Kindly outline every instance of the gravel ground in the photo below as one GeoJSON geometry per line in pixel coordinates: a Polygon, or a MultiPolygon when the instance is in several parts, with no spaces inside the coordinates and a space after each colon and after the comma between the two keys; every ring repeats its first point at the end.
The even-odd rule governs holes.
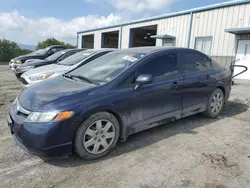
{"type": "Polygon", "coordinates": [[[0,187],[43,187],[50,188],[63,187],[67,188],[86,187],[95,187],[124,188],[122,187],[144,188],[183,187],[187,188],[196,187],[201,188],[250,187],[250,112],[249,108],[250,102],[250,82],[238,80],[233,87],[232,94],[228,103],[222,115],[216,119],[211,119],[198,115],[193,116],[130,136],[125,143],[120,143],[110,155],[100,160],[92,161],[87,161],[80,159],[77,155],[72,155],[68,158],[46,159],[41,159],[25,152],[15,145],[10,135],[6,122],[6,116],[8,112],[8,108],[15,97],[20,91],[19,84],[14,75],[6,66],[0,66],[0,183],[0,187]]]}

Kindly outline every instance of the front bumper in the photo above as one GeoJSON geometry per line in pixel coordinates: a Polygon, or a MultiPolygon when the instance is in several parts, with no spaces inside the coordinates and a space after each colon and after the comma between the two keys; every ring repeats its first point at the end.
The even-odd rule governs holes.
{"type": "Polygon", "coordinates": [[[20,78],[22,74],[23,73],[16,73],[15,71],[15,77],[16,75],[17,79],[21,79],[20,78]]]}
{"type": "Polygon", "coordinates": [[[43,80],[32,81],[28,78],[31,76],[27,75],[27,73],[23,73],[21,77],[18,79],[20,80],[22,89],[26,89],[34,85],[39,83],[50,79],[60,75],[61,74],[55,74],[52,76],[48,78],[43,80]]]}
{"type": "Polygon", "coordinates": [[[35,84],[24,84],[22,81],[21,83],[21,87],[23,90],[28,88],[33,85],[35,84]]]}
{"type": "Polygon", "coordinates": [[[27,71],[20,70],[16,70],[18,69],[17,67],[14,71],[17,78],[19,79],[24,72],[25,72],[27,71]]]}
{"type": "Polygon", "coordinates": [[[15,71],[15,69],[17,66],[15,63],[9,62],[9,66],[12,71],[15,71]]]}
{"type": "Polygon", "coordinates": [[[33,81],[33,82],[29,80],[28,76],[23,74],[22,75],[19,79],[19,80],[21,83],[21,85],[22,89],[26,89],[30,87],[35,84],[39,83],[43,80],[33,81]]]}
{"type": "Polygon", "coordinates": [[[72,143],[65,144],[56,146],[55,147],[47,148],[39,148],[39,149],[26,146],[22,141],[20,138],[19,138],[14,134],[13,133],[13,138],[15,142],[19,147],[25,151],[34,155],[36,155],[40,157],[58,157],[67,155],[71,153],[72,152],[67,152],[71,150],[72,150],[72,143]]]}
{"type": "Polygon", "coordinates": [[[72,142],[74,135],[75,129],[72,129],[69,120],[59,122],[41,123],[32,123],[23,121],[28,117],[20,112],[16,112],[16,107],[14,104],[10,109],[10,113],[7,118],[7,122],[12,134],[15,141],[22,149],[36,155],[43,157],[54,157],[63,156],[72,153],[72,142]]]}

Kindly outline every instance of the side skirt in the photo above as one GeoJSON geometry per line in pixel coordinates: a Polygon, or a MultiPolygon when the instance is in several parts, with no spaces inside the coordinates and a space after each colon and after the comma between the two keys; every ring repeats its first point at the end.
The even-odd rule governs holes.
{"type": "Polygon", "coordinates": [[[164,114],[150,119],[159,120],[157,121],[153,121],[153,123],[148,123],[149,120],[142,121],[138,123],[128,126],[126,130],[126,133],[123,138],[119,139],[123,142],[125,142],[128,136],[136,133],[145,130],[161,125],[169,123],[195,114],[203,112],[206,110],[207,103],[203,103],[205,104],[201,104],[184,109],[181,111],[164,114]],[[140,124],[140,126],[136,126],[136,124],[140,124]],[[144,123],[146,124],[143,124],[144,123]]]}
{"type": "Polygon", "coordinates": [[[141,121],[135,124],[131,125],[127,128],[127,137],[132,134],[155,127],[161,125],[174,121],[181,118],[181,111],[177,111],[166,114],[163,114],[156,117],[150,118],[149,120],[141,121]]]}

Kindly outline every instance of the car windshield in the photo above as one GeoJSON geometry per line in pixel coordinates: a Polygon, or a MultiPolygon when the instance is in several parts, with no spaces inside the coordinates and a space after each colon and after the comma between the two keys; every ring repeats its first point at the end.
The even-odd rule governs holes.
{"type": "Polygon", "coordinates": [[[48,48],[43,49],[37,50],[29,54],[32,55],[44,55],[46,53],[48,53],[46,52],[50,49],[48,48]]]}
{"type": "Polygon", "coordinates": [[[146,54],[142,53],[130,52],[125,52],[119,51],[121,52],[112,52],[93,60],[90,62],[74,70],[69,73],[69,76],[76,77],[83,77],[94,82],[102,83],[106,83],[111,81],[120,74],[127,69],[132,65],[139,59],[143,57],[146,54]]]}
{"type": "Polygon", "coordinates": [[[67,52],[64,51],[61,51],[57,52],[54,54],[44,59],[50,61],[58,59],[58,58],[67,52]]]}
{"type": "Polygon", "coordinates": [[[61,62],[57,64],[61,65],[70,66],[74,65],[87,58],[96,52],[97,51],[90,50],[86,50],[88,51],[79,52],[61,61],[59,61],[61,62]]]}

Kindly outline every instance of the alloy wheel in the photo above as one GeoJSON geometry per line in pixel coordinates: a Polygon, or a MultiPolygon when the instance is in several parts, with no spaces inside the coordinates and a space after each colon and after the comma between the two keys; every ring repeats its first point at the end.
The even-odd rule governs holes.
{"type": "Polygon", "coordinates": [[[89,153],[94,154],[99,154],[104,152],[107,151],[112,144],[114,140],[115,136],[115,128],[113,124],[109,121],[104,119],[100,120],[98,120],[89,126],[85,132],[83,139],[83,143],[84,147],[89,153]]]}
{"type": "Polygon", "coordinates": [[[223,97],[221,93],[217,93],[212,97],[212,101],[210,106],[211,108],[211,112],[214,114],[218,114],[222,108],[223,106],[223,97]]]}

